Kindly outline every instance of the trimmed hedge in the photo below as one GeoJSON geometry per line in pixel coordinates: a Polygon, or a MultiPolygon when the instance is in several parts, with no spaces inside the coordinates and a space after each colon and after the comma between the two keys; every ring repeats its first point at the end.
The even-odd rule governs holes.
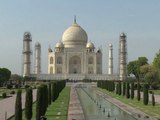
{"type": "Polygon", "coordinates": [[[144,84],[143,87],[143,101],[144,105],[148,105],[149,99],[148,91],[149,85],[148,84],[144,84]]]}

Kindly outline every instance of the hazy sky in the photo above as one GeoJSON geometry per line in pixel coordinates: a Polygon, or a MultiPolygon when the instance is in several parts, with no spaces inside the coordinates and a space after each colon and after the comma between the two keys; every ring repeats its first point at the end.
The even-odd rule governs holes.
{"type": "Polygon", "coordinates": [[[93,42],[96,47],[102,47],[103,51],[103,73],[107,73],[108,53],[108,44],[112,42],[114,49],[114,67],[115,73],[117,72],[118,56],[119,33],[124,32],[128,35],[127,36],[128,61],[136,59],[140,56],[146,56],[149,60],[150,64],[152,62],[156,52],[160,49],[160,0],[1,0],[0,3],[0,67],[5,67],[10,69],[12,73],[16,73],[21,74],[22,66],[22,55],[23,39],[23,35],[25,31],[30,31],[32,35],[32,48],[34,52],[34,42],[40,41],[42,48],[42,72],[47,74],[47,57],[48,47],[50,46],[54,49],[56,43],[60,41],[64,30],[68,28],[73,22],[74,15],[78,16],[77,17],[77,23],[87,32],[89,40],[93,42]]]}

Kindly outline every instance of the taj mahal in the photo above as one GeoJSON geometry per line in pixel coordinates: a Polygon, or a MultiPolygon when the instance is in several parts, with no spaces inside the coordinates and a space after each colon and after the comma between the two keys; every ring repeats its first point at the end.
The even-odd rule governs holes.
{"type": "Polygon", "coordinates": [[[24,33],[23,46],[23,76],[33,77],[37,79],[38,80],[60,80],[64,79],[79,80],[89,79],[94,80],[110,80],[117,79],[124,80],[126,77],[126,57],[127,53],[126,48],[126,35],[123,33],[120,34],[119,49],[119,73],[117,74],[113,74],[113,48],[112,44],[109,44],[109,49],[108,54],[109,52],[108,61],[108,74],[103,74],[102,69],[102,50],[99,48],[95,48],[95,47],[94,43],[88,41],[88,36],[86,31],[76,22],[76,18],[75,18],[73,23],[64,32],[62,36],[62,40],[56,44],[54,49],[53,50],[50,46],[48,49],[48,74],[45,74],[41,73],[41,44],[37,42],[35,45],[34,58],[34,73],[31,73],[31,44],[32,40],[31,33],[27,32],[24,33]]]}

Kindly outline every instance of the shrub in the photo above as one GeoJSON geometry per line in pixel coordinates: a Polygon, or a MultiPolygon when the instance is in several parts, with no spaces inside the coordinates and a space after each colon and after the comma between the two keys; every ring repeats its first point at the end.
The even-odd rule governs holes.
{"type": "Polygon", "coordinates": [[[30,86],[29,85],[25,85],[25,89],[29,88],[30,86]]]}
{"type": "Polygon", "coordinates": [[[35,89],[38,87],[34,86],[31,88],[35,89]]]}
{"type": "Polygon", "coordinates": [[[11,91],[10,94],[15,94],[15,91],[11,91]]]}
{"type": "Polygon", "coordinates": [[[7,89],[11,89],[13,86],[11,84],[7,84],[7,89]]]}
{"type": "Polygon", "coordinates": [[[6,98],[7,96],[5,92],[3,93],[2,94],[2,98],[6,98]]]}
{"type": "Polygon", "coordinates": [[[15,86],[16,90],[18,88],[20,88],[20,86],[21,85],[17,84],[15,86]]]}

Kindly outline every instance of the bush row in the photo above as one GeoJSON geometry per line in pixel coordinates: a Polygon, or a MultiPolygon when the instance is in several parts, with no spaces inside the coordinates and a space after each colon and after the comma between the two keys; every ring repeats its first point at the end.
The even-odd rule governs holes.
{"type": "MultiPolygon", "coordinates": [[[[60,81],[58,81],[46,83],[47,84],[40,84],[42,85],[38,86],[37,91],[36,110],[36,120],[40,120],[42,115],[43,116],[44,116],[47,110],[48,105],[49,105],[53,102],[58,98],[59,94],[65,86],[66,84],[64,80],[60,81]]],[[[26,90],[26,96],[25,100],[26,98],[25,107],[25,116],[27,120],[33,119],[32,118],[32,105],[33,103],[32,98],[33,100],[32,93],[32,88],[28,86],[26,90]]],[[[22,120],[22,108],[21,103],[22,105],[21,100],[21,90],[18,90],[17,95],[15,106],[15,119],[18,120],[22,120]]]]}
{"type": "MultiPolygon", "coordinates": [[[[148,93],[149,85],[145,83],[142,85],[140,85],[140,83],[135,84],[132,80],[132,82],[130,81],[131,82],[123,81],[114,81],[102,80],[97,82],[97,87],[99,87],[103,89],[105,89],[111,92],[115,91],[116,94],[126,96],[127,99],[132,98],[130,99],[134,99],[135,95],[134,94],[135,88],[137,91],[137,100],[140,101],[141,97],[141,89],[143,89],[143,101],[144,105],[147,105],[149,101],[149,97],[148,93]]],[[[154,92],[153,94],[152,92],[152,104],[154,107],[155,103],[154,92]]]]}

